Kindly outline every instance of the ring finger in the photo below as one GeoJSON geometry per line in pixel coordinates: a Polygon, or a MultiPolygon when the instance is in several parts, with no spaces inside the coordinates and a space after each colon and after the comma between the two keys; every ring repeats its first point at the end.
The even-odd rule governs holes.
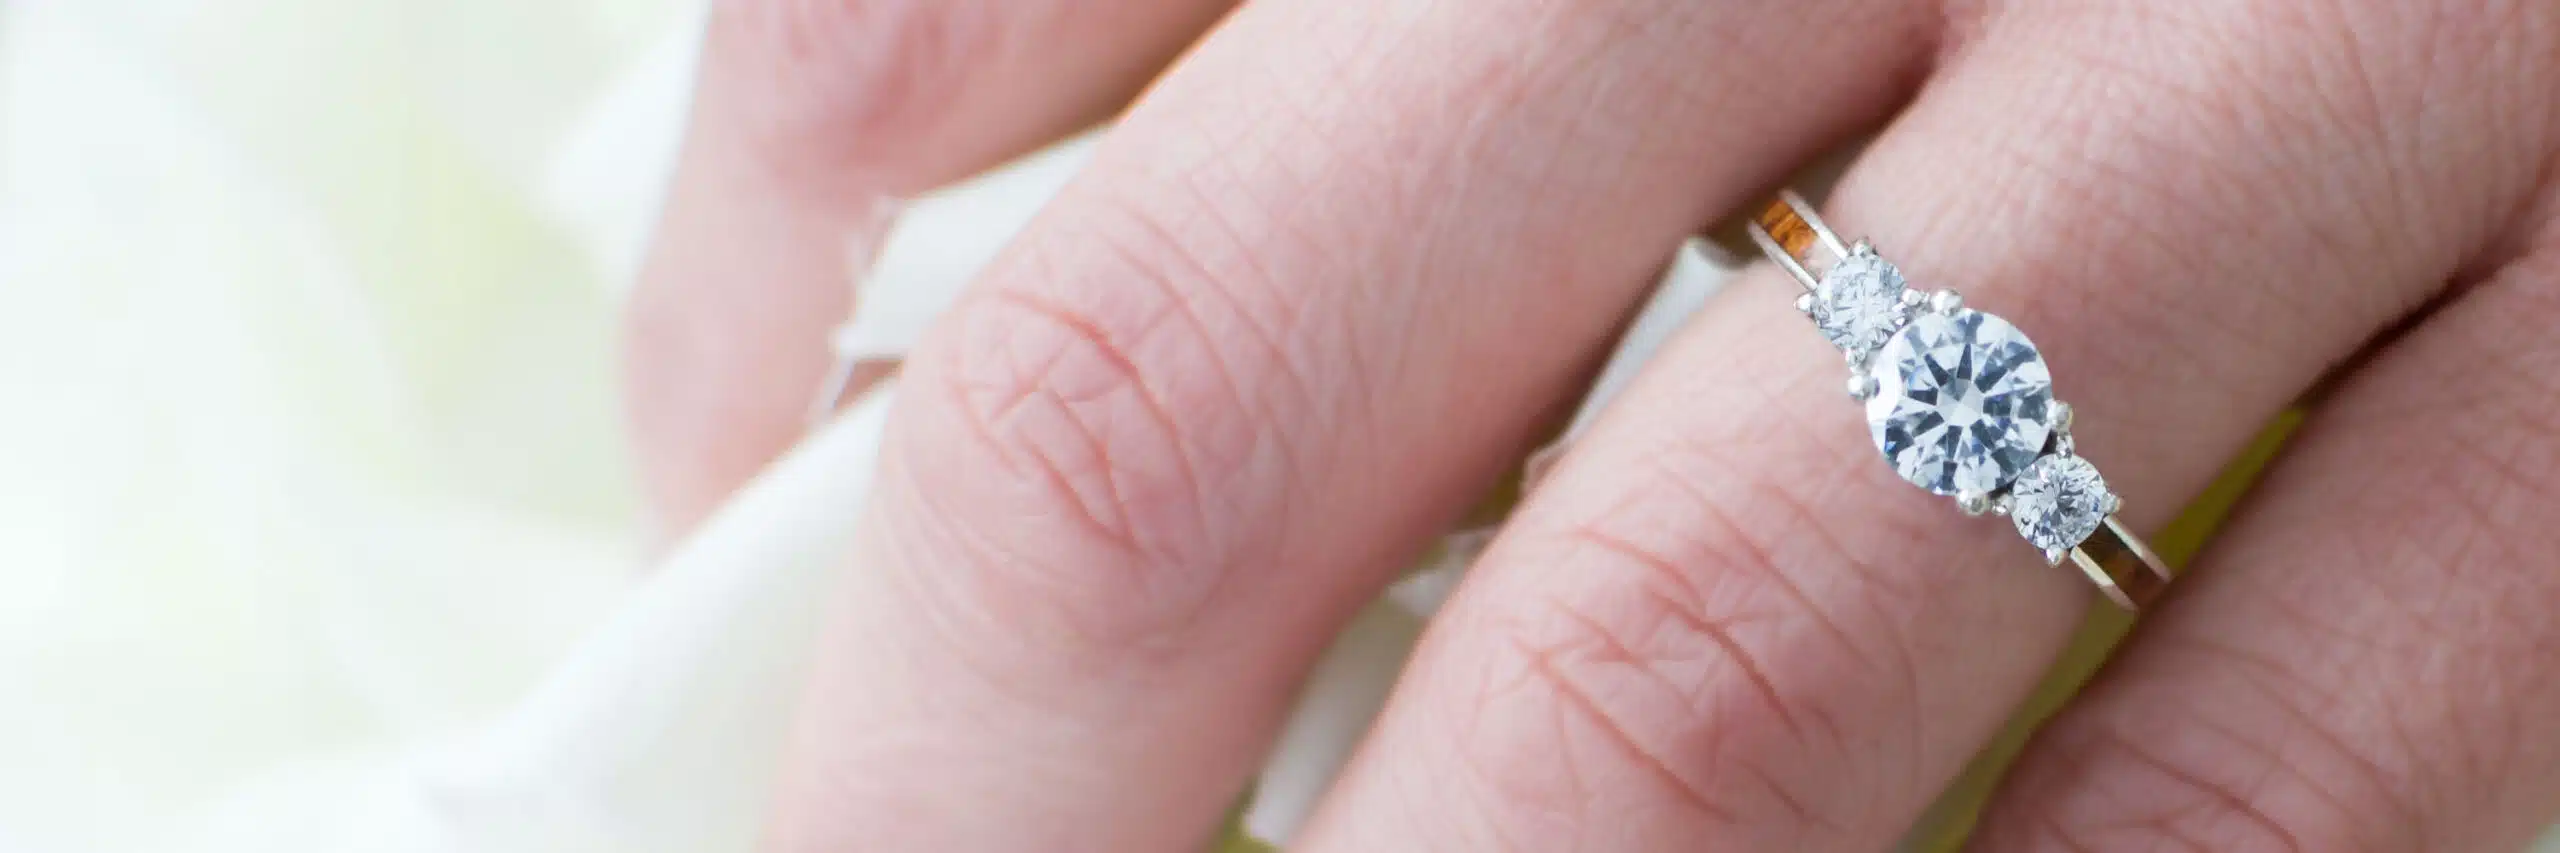
{"type": "MultiPolygon", "coordinates": [[[[1876,850],[1890,844],[2031,685],[2090,596],[2076,574],[2050,570],[1998,520],[1967,521],[1878,464],[1833,352],[1783,307],[1794,289],[1769,270],[1729,287],[1542,484],[1434,627],[1394,703],[1315,826],[1306,849],[1876,850]]],[[[2161,521],[2271,414],[2374,332],[2426,297],[2482,239],[2509,188],[2528,184],[2533,158],[2503,158],[2525,170],[2418,174],[2392,141],[2424,138],[2426,119],[2464,126],[2479,117],[2428,113],[2425,93],[2377,88],[2369,105],[2337,110],[2338,70],[2391,52],[2346,27],[2324,39],[2289,38],[2291,3],[2231,3],[2172,20],[2130,4],[1995,4],[1989,18],[1959,21],[1949,60],[1912,109],[1856,164],[1831,205],[1832,223],[1867,232],[1921,286],[1955,286],[2032,337],[2077,416],[2079,451],[2103,469],[2136,525],[2161,521]]]]}

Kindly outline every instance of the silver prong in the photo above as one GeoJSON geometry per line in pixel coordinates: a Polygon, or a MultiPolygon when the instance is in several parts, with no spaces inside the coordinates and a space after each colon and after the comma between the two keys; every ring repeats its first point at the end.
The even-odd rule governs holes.
{"type": "Polygon", "coordinates": [[[1814,313],[1816,306],[1815,296],[1811,291],[1798,295],[1794,303],[1795,308],[1800,312],[1809,316],[1814,313]]]}
{"type": "Polygon", "coordinates": [[[1962,298],[1957,292],[1951,289],[1943,289],[1936,292],[1929,297],[1929,309],[1937,313],[1944,314],[1951,314],[1959,310],[1962,306],[1962,298]]]}
{"type": "Polygon", "coordinates": [[[2121,496],[2109,491],[2105,498],[2103,515],[2110,516],[2114,515],[2122,509],[2123,503],[2121,496]]]}
{"type": "Polygon", "coordinates": [[[2060,433],[2053,436],[2054,451],[2057,455],[2067,457],[2076,455],[2076,440],[2067,433],[2060,433]]]}
{"type": "Polygon", "coordinates": [[[2073,424],[2074,410],[2068,403],[2055,401],[2049,410],[2047,421],[2051,430],[2058,435],[2068,435],[2073,424]]]}
{"type": "Polygon", "coordinates": [[[2011,496],[2004,494],[1992,497],[1989,509],[1990,513],[1996,516],[2006,517],[2012,512],[2013,504],[2011,496]]]}
{"type": "Polygon", "coordinates": [[[2068,557],[2069,549],[2057,547],[2045,549],[2044,555],[2050,565],[2058,565],[2068,557]]]}
{"type": "Polygon", "coordinates": [[[1990,499],[1988,495],[1979,491],[1965,490],[1960,492],[1954,497],[1959,508],[1968,516],[1979,516],[1987,512],[1990,506],[1990,499]]]}
{"type": "Polygon", "coordinates": [[[1849,254],[1853,256],[1860,256],[1871,257],[1876,254],[1873,246],[1867,239],[1862,238],[1851,245],[1849,254]]]}
{"type": "Polygon", "coordinates": [[[1916,317],[1927,310],[1927,296],[1921,292],[1905,289],[1898,300],[1892,321],[1893,327],[1898,330],[1907,326],[1916,317]]]}
{"type": "Polygon", "coordinates": [[[1862,402],[1874,397],[1879,390],[1879,383],[1874,376],[1863,372],[1852,375],[1847,382],[1847,392],[1854,399],[1862,402]]]}

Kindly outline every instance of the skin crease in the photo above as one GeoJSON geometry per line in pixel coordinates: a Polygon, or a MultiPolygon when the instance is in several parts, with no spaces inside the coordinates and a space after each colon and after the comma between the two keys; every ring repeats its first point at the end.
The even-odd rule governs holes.
{"type": "Polygon", "coordinates": [[[2546,331],[2560,316],[2553,292],[2560,279],[2560,242],[2544,236],[2528,255],[2380,354],[2306,427],[2245,525],[2205,559],[2222,571],[2201,575],[2115,670],[2042,737],[2044,746],[2017,770],[1978,850],[2101,849],[2174,839],[2206,849],[2512,850],[2540,828],[2560,753],[2516,707],[2550,708],[2560,687],[2560,630],[2541,608],[2560,599],[2560,578],[2541,557],[2556,545],[2551,525],[2530,523],[2552,505],[2560,458],[2543,440],[2560,429],[2560,351],[2546,331]]]}
{"type": "MultiPolygon", "coordinates": [[[[1129,0],[1097,11],[1076,3],[973,0],[921,3],[760,0],[715,4],[685,152],[626,320],[627,406],[642,477],[662,531],[680,536],[803,433],[807,404],[828,365],[826,333],[847,315],[854,262],[881,237],[878,205],[965,177],[1105,116],[1228,7],[1230,0],[1129,0]]],[[[855,390],[881,378],[876,369],[856,378],[855,390]]]]}
{"type": "MultiPolygon", "coordinates": [[[[775,850],[1175,850],[1193,846],[1237,793],[1322,637],[1507,466],[1674,242],[1859,128],[1884,125],[1823,211],[1925,282],[1948,282],[2034,336],[2079,415],[2079,439],[2143,526],[2165,519],[2265,418],[2337,369],[2350,369],[2275,472],[2105,676],[2034,744],[1976,840],[1983,850],[2505,850],[2527,840],[2560,794],[2560,566],[2553,565],[2560,358],[2560,240],[2551,239],[2560,102],[2560,8],[2529,2],[1958,3],[1389,2],[1360,6],[1272,0],[1242,9],[1143,98],[1079,179],[918,352],[776,813],[775,850]]],[[[1915,495],[1870,457],[1834,355],[1785,308],[1786,285],[1763,267],[1705,310],[1526,505],[1432,630],[1390,710],[1296,850],[1877,850],[1891,843],[2024,693],[2090,596],[2007,536],[1915,495]]],[[[1136,3],[1102,26],[1076,6],[736,0],[717,15],[692,142],[633,323],[634,431],[668,518],[695,518],[789,439],[774,415],[805,400],[843,230],[858,199],[967,172],[1107,110],[1222,12],[1215,4],[1136,3]]]]}

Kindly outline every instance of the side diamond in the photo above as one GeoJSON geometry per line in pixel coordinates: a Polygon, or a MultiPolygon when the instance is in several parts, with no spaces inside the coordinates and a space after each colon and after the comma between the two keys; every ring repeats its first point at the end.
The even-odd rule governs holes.
{"type": "Polygon", "coordinates": [[[2028,466],[2014,483],[2012,494],[2012,518],[2020,534],[2038,548],[2052,553],[2076,547],[2096,530],[2111,509],[2111,495],[2095,466],[2079,456],[2044,455],[2028,466]]]}
{"type": "Polygon", "coordinates": [[[1874,351],[1893,333],[1903,312],[1902,299],[1907,285],[1896,267],[1870,252],[1857,252],[1841,260],[1823,275],[1813,294],[1811,315],[1822,333],[1836,346],[1848,352],[1862,354],[1874,351]]]}

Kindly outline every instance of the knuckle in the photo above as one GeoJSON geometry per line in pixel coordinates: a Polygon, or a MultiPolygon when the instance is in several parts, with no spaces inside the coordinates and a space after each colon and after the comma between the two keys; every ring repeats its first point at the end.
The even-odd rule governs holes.
{"type": "MultiPolygon", "coordinates": [[[[1757,802],[1777,787],[1767,778],[1753,775],[1758,765],[1730,760],[1724,744],[1683,737],[1697,731],[1687,719],[1698,713],[1684,706],[1676,689],[1614,633],[1580,615],[1562,615],[1562,624],[1506,628],[1505,645],[1497,652],[1508,675],[1479,697],[1483,711],[1466,730],[1459,751],[1469,757],[1466,765],[1497,810],[1560,816],[1561,823],[1546,832],[1569,832],[1568,826],[1600,820],[1600,812],[1640,789],[1689,815],[1727,826],[1746,826],[1757,802]],[[1640,786],[1631,788],[1619,780],[1631,778],[1640,786]]],[[[1525,849],[1570,849],[1562,837],[1515,838],[1515,846],[1525,849]]]]}
{"type": "Polygon", "coordinates": [[[1818,707],[1797,708],[1806,701],[1783,689],[1744,640],[1756,621],[1772,617],[1752,617],[1730,607],[1713,605],[1692,578],[1716,565],[1729,565],[1737,558],[1755,563],[1749,571],[1772,571],[1759,563],[1758,553],[1708,555],[1700,550],[1683,555],[1594,524],[1568,533],[1574,547],[1621,563],[1635,575],[1620,601],[1605,609],[1607,622],[1587,611],[1593,609],[1561,601],[1554,603],[1570,647],[1602,648],[1667,678],[1665,666],[1681,659],[1703,660],[1718,671],[1715,683],[1748,694],[1755,700],[1719,714],[1723,726],[1782,735],[1796,749],[1810,749],[1812,737],[1836,742],[1837,728],[1818,707]]]}
{"type": "Polygon", "coordinates": [[[1235,357],[1200,319],[1199,292],[1164,254],[1181,250],[1168,246],[1049,264],[1032,255],[1002,262],[985,288],[954,312],[947,339],[917,361],[914,376],[933,394],[936,440],[914,442],[920,503],[933,507],[973,555],[974,600],[1011,603],[1076,634],[1121,645],[1164,639],[1189,627],[1242,561],[1262,552],[1284,509],[1290,474],[1273,451],[1277,428],[1246,405],[1253,386],[1275,382],[1268,363],[1235,357]],[[962,520],[1000,520],[961,531],[962,520]]]}
{"type": "Polygon", "coordinates": [[[2271,807],[2271,796],[2283,789],[2296,793],[2317,791],[2271,752],[2255,752],[2247,768],[2234,760],[2235,744],[2223,743],[2212,749],[2221,755],[2206,757],[2189,736],[2169,745],[2101,729],[2074,733],[2051,744],[2058,761],[2105,769],[2084,782],[2102,786],[2105,794],[2076,792],[2036,799],[2015,808],[2017,819],[1994,818],[1994,824],[2024,828],[2060,841],[2059,848],[2090,851],[2178,849],[2320,853],[2389,849],[2337,828],[2350,825],[2348,814],[2313,814],[2326,806],[2271,807]]]}
{"type": "Polygon", "coordinates": [[[2338,728],[2322,692],[2274,659],[2246,649],[2207,641],[2177,642],[2162,636],[2154,644],[2190,658],[2179,671],[2225,674],[2211,685],[2145,692],[2103,715],[2068,717],[2039,738],[2039,755],[2012,789],[2034,792],[2009,810],[2016,819],[1994,821],[2065,840],[2076,850],[2130,850],[2172,845],[2211,850],[2360,851],[2425,848],[2413,778],[2377,739],[2338,728]]]}
{"type": "Polygon", "coordinates": [[[790,185],[846,172],[849,163],[882,174],[899,174],[915,161],[929,160],[937,140],[930,127],[962,89],[969,64],[996,48],[1004,35],[1004,4],[923,0],[723,0],[715,6],[706,30],[706,86],[716,86],[722,97],[705,101],[724,111],[713,118],[744,138],[750,151],[790,185]]]}
{"type": "MultiPolygon", "coordinates": [[[[1489,683],[1507,695],[1483,695],[1481,705],[1540,709],[1548,741],[1540,747],[1485,748],[1480,754],[1508,757],[1493,768],[1522,790],[1514,799],[1568,804],[1585,795],[1574,780],[1600,774],[1648,779],[1657,796],[1721,830],[1774,847],[1791,846],[1863,823],[1880,793],[1861,780],[1818,771],[1850,754],[1850,731],[1891,731],[1848,718],[1859,708],[1896,706],[1861,692],[1908,684],[1908,677],[1874,677],[1876,668],[1905,658],[1866,654],[1831,615],[1795,589],[1767,550],[1701,494],[1672,475],[1631,491],[1615,511],[1537,537],[1555,549],[1553,562],[1593,578],[1570,591],[1525,604],[1492,626],[1513,654],[1518,678],[1489,683]],[[1560,777],[1546,767],[1581,768],[1560,777]]],[[[1909,751],[1879,750],[1872,755],[1907,755],[1909,751]]]]}
{"type": "MultiPolygon", "coordinates": [[[[1602,762],[1652,780],[1657,790],[1693,813],[1729,827],[1761,830],[1780,825],[1799,833],[1823,822],[1798,781],[1781,771],[1776,756],[1812,751],[1785,695],[1766,682],[1759,660],[1731,637],[1730,628],[1686,602],[1648,595],[1604,622],[1591,611],[1556,602],[1548,619],[1554,623],[1517,639],[1534,688],[1557,711],[1557,726],[1594,734],[1607,748],[1566,757],[1569,762],[1602,762]],[[1697,680],[1683,674],[1691,666],[1743,673],[1749,687],[1731,687],[1735,679],[1697,680]]],[[[1586,739],[1565,736],[1560,748],[1586,739]]]]}
{"type": "Polygon", "coordinates": [[[951,457],[915,472],[926,499],[948,518],[1038,519],[1033,523],[970,531],[982,600],[1039,602],[1079,635],[1155,634],[1179,626],[1207,593],[1207,531],[1181,423],[1113,333],[1059,305],[1019,296],[996,296],[973,306],[962,322],[1005,338],[962,356],[948,388],[962,443],[951,457]]]}

